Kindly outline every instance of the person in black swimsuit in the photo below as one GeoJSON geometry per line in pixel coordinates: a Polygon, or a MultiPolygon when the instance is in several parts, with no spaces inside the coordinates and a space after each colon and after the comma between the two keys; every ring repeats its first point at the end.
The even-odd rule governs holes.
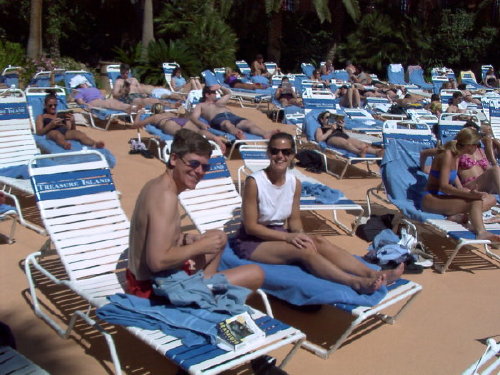
{"type": "Polygon", "coordinates": [[[57,98],[54,93],[50,93],[45,97],[44,104],[45,106],[44,113],[37,116],[36,123],[36,135],[45,135],[50,139],[54,141],[60,146],[66,149],[71,149],[71,144],[68,140],[76,140],[85,145],[100,148],[104,148],[104,143],[99,141],[96,142],[84,133],[76,129],[74,118],[71,112],[57,114],[57,98]]]}
{"type": "Polygon", "coordinates": [[[326,111],[318,115],[318,122],[320,123],[320,127],[315,131],[315,140],[318,142],[325,142],[329,145],[347,150],[361,157],[365,157],[367,153],[373,154],[379,157],[383,157],[384,150],[373,146],[365,142],[351,137],[343,131],[344,117],[340,115],[336,115],[326,111]]]}

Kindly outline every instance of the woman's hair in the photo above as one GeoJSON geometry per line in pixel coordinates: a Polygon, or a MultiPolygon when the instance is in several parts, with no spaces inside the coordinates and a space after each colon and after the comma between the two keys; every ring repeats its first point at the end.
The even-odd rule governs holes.
{"type": "Polygon", "coordinates": [[[462,147],[466,145],[472,145],[480,143],[481,137],[477,130],[473,126],[464,128],[456,135],[455,140],[450,141],[445,144],[443,148],[445,150],[449,150],[455,155],[457,155],[462,147]]]}
{"type": "MultiPolygon", "coordinates": [[[[212,147],[208,140],[199,134],[187,129],[181,129],[175,133],[174,138],[171,149],[171,154],[176,154],[178,157],[182,158],[185,154],[192,153],[209,157],[211,156],[213,148],[212,147]]],[[[168,161],[167,166],[169,168],[173,168],[168,161]]]]}
{"type": "Polygon", "coordinates": [[[178,71],[181,71],[181,68],[180,67],[176,67],[172,72],[172,76],[175,76],[178,71]]]}
{"type": "Polygon", "coordinates": [[[471,127],[472,128],[476,129],[477,132],[481,131],[480,130],[480,126],[473,121],[471,120],[467,120],[463,126],[463,128],[471,127]]]}
{"type": "Polygon", "coordinates": [[[159,103],[155,103],[153,106],[152,104],[151,111],[154,115],[155,114],[163,113],[164,112],[164,108],[163,104],[159,103]]]}
{"type": "Polygon", "coordinates": [[[57,96],[55,91],[53,90],[46,90],[47,94],[44,99],[44,104],[47,105],[48,101],[52,99],[56,100],[57,102],[57,96]]]}
{"type": "Polygon", "coordinates": [[[328,114],[330,115],[330,112],[328,111],[324,111],[322,112],[318,115],[317,120],[319,122],[321,122],[321,119],[324,118],[325,115],[328,114]]]}
{"type": "Polygon", "coordinates": [[[280,132],[272,135],[268,143],[268,151],[270,150],[271,146],[272,143],[276,140],[280,140],[282,139],[288,141],[290,144],[292,149],[295,150],[295,142],[293,136],[287,133],[281,132],[280,132]]]}
{"type": "Polygon", "coordinates": [[[432,94],[430,99],[432,100],[430,101],[439,101],[440,99],[439,95],[437,94],[432,94]]]}

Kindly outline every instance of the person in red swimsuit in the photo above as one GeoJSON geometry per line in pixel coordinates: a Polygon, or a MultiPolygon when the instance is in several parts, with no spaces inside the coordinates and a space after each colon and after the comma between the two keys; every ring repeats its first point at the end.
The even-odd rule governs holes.
{"type": "MultiPolygon", "coordinates": [[[[208,170],[212,147],[208,141],[199,134],[186,129],[181,129],[175,135],[171,150],[171,155],[165,173],[147,182],[139,194],[131,221],[130,230],[127,277],[127,293],[146,298],[152,297],[152,284],[150,280],[157,273],[184,270],[188,273],[202,271],[208,279],[216,273],[227,239],[225,233],[219,230],[210,230],[202,234],[182,233],[178,205],[178,194],[187,189],[194,189],[208,170]]],[[[264,276],[262,269],[256,265],[246,265],[222,271],[230,283],[255,290],[261,286],[264,276]]]]}

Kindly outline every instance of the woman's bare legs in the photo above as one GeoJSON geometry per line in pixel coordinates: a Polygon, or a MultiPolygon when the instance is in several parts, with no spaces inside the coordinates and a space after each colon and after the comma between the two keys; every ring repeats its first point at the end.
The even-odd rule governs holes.
{"type": "Polygon", "coordinates": [[[464,186],[472,190],[473,189],[478,191],[485,192],[493,194],[500,194],[500,167],[496,166],[492,166],[485,171],[476,179],[465,184],[464,186]]]}
{"type": "Polygon", "coordinates": [[[372,273],[366,270],[364,265],[358,261],[351,255],[335,248],[329,248],[324,239],[315,239],[315,241],[320,247],[317,252],[311,248],[304,248],[300,249],[293,245],[283,241],[269,241],[261,243],[253,253],[250,258],[255,261],[272,264],[287,264],[299,262],[303,265],[314,275],[328,280],[345,284],[362,293],[372,293],[387,283],[387,275],[382,273],[372,273]],[[351,256],[352,260],[346,259],[351,256]],[[347,268],[347,272],[343,267],[347,268]]]}
{"type": "Polygon", "coordinates": [[[80,142],[85,145],[94,147],[99,148],[103,148],[104,146],[104,142],[100,141],[95,141],[84,133],[78,130],[68,130],[65,135],[66,140],[76,140],[80,142]]]}
{"type": "Polygon", "coordinates": [[[51,130],[46,134],[48,138],[52,140],[57,144],[67,150],[71,149],[71,143],[67,141],[65,135],[63,135],[60,131],[56,130],[51,130]]]}
{"type": "Polygon", "coordinates": [[[494,242],[500,242],[500,236],[486,231],[483,220],[482,212],[491,208],[494,203],[493,199],[489,198],[486,200],[469,200],[457,198],[450,196],[437,196],[430,194],[424,196],[422,203],[422,208],[424,211],[441,214],[447,216],[451,216],[459,214],[468,214],[470,219],[473,231],[475,232],[478,239],[488,239],[494,242]]]}
{"type": "Polygon", "coordinates": [[[114,99],[110,98],[112,99],[97,99],[87,104],[91,107],[103,108],[122,111],[126,112],[130,112],[132,108],[133,107],[129,104],[124,103],[118,100],[114,99]]]}
{"type": "Polygon", "coordinates": [[[378,156],[383,156],[384,152],[384,150],[380,148],[374,147],[358,139],[353,138],[349,138],[348,141],[350,143],[359,149],[364,149],[366,153],[369,153],[374,154],[378,156]]]}

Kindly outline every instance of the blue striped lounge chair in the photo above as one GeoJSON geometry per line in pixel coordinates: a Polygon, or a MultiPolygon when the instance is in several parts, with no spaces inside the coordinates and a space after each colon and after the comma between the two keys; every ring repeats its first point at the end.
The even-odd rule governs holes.
{"type": "MultiPolygon", "coordinates": [[[[499,261],[500,257],[489,248],[490,241],[477,239],[474,234],[463,225],[447,220],[444,216],[425,212],[419,208],[420,197],[427,181],[427,176],[420,169],[420,150],[435,147],[436,142],[430,128],[424,124],[415,123],[413,129],[399,122],[393,123],[387,122],[383,128],[385,153],[381,166],[382,181],[388,200],[397,207],[404,217],[408,219],[408,223],[413,226],[414,233],[418,233],[415,223],[427,226],[440,234],[457,242],[456,247],[445,261],[443,266],[437,267],[442,274],[447,270],[461,249],[468,246],[483,246],[487,255],[499,261]]],[[[487,224],[485,229],[500,235],[500,224],[487,224]]],[[[370,207],[371,203],[370,196],[375,195],[376,189],[371,189],[367,192],[368,212],[371,212],[370,207]]]]}
{"type": "MultiPolygon", "coordinates": [[[[263,289],[269,294],[295,305],[326,304],[334,306],[351,314],[354,318],[351,324],[335,342],[327,348],[309,341],[304,342],[302,346],[324,359],[338,349],[358,326],[370,318],[378,318],[387,323],[393,323],[423,288],[418,284],[407,280],[401,279],[388,288],[383,288],[371,295],[361,295],[344,285],[318,278],[304,271],[299,266],[259,264],[265,271],[265,279],[263,289]],[[387,308],[400,302],[403,304],[392,317],[381,312],[387,308]]],[[[202,233],[210,229],[217,229],[224,230],[230,237],[239,228],[240,224],[241,197],[236,190],[224,159],[215,154],[210,160],[211,169],[194,190],[184,191],[180,196],[180,202],[198,230],[202,233]]],[[[222,259],[221,265],[223,269],[233,267],[237,265],[255,263],[238,258],[229,246],[225,249],[222,259]]],[[[267,308],[271,310],[270,303],[267,308]]]]}
{"type": "MultiPolygon", "coordinates": [[[[115,375],[121,374],[121,363],[111,334],[102,328],[98,321],[90,316],[91,311],[108,303],[107,297],[124,292],[123,284],[129,233],[129,221],[121,207],[107,163],[101,156],[99,161],[82,163],[78,165],[60,165],[49,167],[38,166],[42,158],[58,158],[52,155],[44,155],[30,161],[30,174],[41,215],[50,237],[42,251],[33,253],[26,258],[25,267],[35,314],[43,319],[63,337],[68,337],[76,320],[80,319],[105,337],[113,362],[115,375]],[[85,311],[75,310],[67,328],[56,322],[39,299],[38,278],[34,278],[32,271],[36,269],[44,274],[50,282],[66,288],[88,301],[90,307],[85,311]],[[61,279],[44,266],[44,251],[50,247],[50,242],[54,246],[68,277],[61,279]]],[[[225,351],[212,344],[203,344],[187,347],[176,337],[164,333],[160,330],[128,326],[127,330],[190,374],[216,374],[238,366],[278,348],[287,346],[289,350],[283,361],[283,366],[296,351],[304,339],[303,333],[256,310],[252,310],[252,314],[257,323],[267,334],[264,340],[235,351],[225,351]]]]}

